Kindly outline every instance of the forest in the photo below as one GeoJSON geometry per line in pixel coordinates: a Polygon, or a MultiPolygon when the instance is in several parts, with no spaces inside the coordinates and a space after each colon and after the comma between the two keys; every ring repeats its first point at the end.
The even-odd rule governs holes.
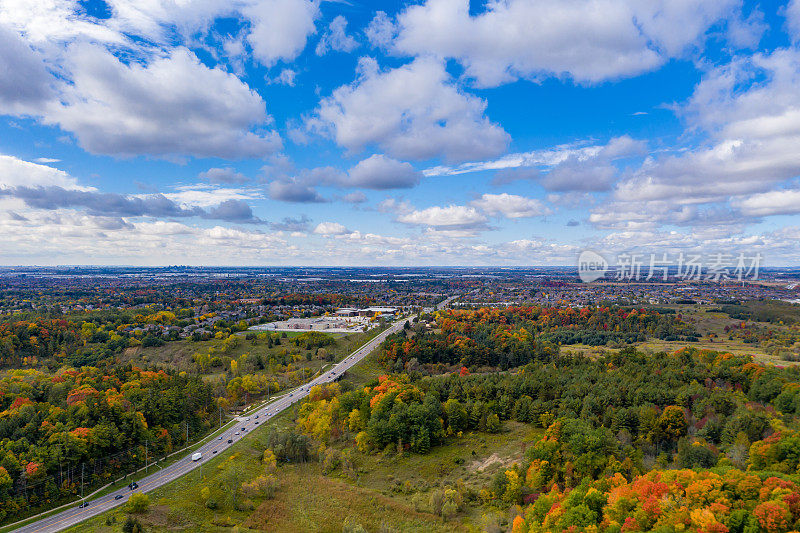
{"type": "Polygon", "coordinates": [[[436,313],[435,322],[438,330],[421,328],[407,329],[388,340],[381,353],[381,362],[388,369],[398,372],[404,369],[413,369],[421,365],[433,372],[438,364],[440,369],[454,366],[497,368],[504,370],[521,366],[535,360],[549,360],[557,354],[561,345],[582,344],[595,346],[622,345],[652,339],[695,341],[698,335],[693,326],[683,321],[680,314],[660,312],[648,309],[630,309],[603,307],[567,308],[509,307],[505,308],[483,308],[472,310],[447,310],[436,313]]]}
{"type": "Polygon", "coordinates": [[[87,488],[101,484],[144,464],[146,451],[152,460],[184,445],[187,439],[206,432],[217,419],[217,407],[210,387],[197,377],[162,371],[149,371],[130,365],[109,365],[105,367],[65,368],[53,374],[32,369],[8,370],[0,380],[0,518],[79,494],[81,479],[87,488]]]}
{"type": "MultiPolygon", "coordinates": [[[[535,349],[537,334],[552,332],[553,314],[490,310],[486,312],[447,312],[436,318],[442,333],[424,333],[418,327],[386,342],[380,359],[391,372],[400,360],[409,368],[382,376],[362,389],[336,385],[316,389],[297,415],[297,429],[327,447],[321,459],[325,471],[336,473],[352,450],[365,454],[426,454],[435,446],[460,440],[468,432],[499,433],[510,420],[537,428],[541,437],[519,445],[525,449],[522,460],[497,472],[489,483],[477,488],[462,484],[412,496],[421,509],[451,518],[476,507],[484,513],[511,513],[510,528],[513,532],[543,531],[784,532],[800,528],[800,490],[797,475],[800,464],[800,369],[755,364],[752,357],[689,347],[669,353],[643,353],[630,346],[605,352],[599,357],[580,357],[535,349]],[[434,373],[413,370],[417,363],[468,364],[451,371],[434,373]],[[496,365],[506,371],[480,373],[486,363],[496,365]],[[484,352],[490,359],[473,357],[484,352]]],[[[614,313],[583,314],[584,318],[607,322],[610,331],[691,335],[677,316],[645,316],[614,313]]],[[[556,320],[572,330],[582,313],[568,310],[556,320]]]]}

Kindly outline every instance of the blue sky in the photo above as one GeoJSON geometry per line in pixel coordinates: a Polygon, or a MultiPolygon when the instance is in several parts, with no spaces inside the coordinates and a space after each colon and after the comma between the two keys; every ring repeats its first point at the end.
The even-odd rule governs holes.
{"type": "Polygon", "coordinates": [[[382,2],[277,0],[6,0],[0,4],[0,264],[415,265],[570,265],[584,248],[607,253],[759,253],[772,265],[800,265],[800,46],[800,1],[783,2],[614,0],[531,0],[382,2]]]}

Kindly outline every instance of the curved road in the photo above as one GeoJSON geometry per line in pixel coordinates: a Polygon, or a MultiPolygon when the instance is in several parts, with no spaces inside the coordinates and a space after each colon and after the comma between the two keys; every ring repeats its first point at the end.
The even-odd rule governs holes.
{"type": "MultiPolygon", "coordinates": [[[[202,453],[202,460],[192,461],[190,455],[138,481],[138,488],[132,491],[124,487],[104,496],[91,500],[87,500],[87,506],[83,508],[76,507],[68,509],[19,528],[13,531],[29,533],[48,533],[60,531],[125,503],[133,492],[149,492],[170,482],[199,467],[247,435],[261,423],[265,422],[307,396],[311,387],[334,380],[369,354],[390,334],[402,328],[407,319],[401,319],[323,374],[308,383],[285,394],[276,401],[246,416],[244,420],[227,430],[217,438],[208,442],[192,453],[202,453]]],[[[449,301],[445,300],[438,307],[449,301]]]]}

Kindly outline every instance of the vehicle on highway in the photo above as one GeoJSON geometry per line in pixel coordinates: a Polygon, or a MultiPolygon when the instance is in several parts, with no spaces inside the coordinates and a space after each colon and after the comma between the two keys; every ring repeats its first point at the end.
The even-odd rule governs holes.
{"type": "Polygon", "coordinates": [[[115,500],[119,500],[123,498],[123,495],[121,494],[117,494],[114,498],[115,500]]]}
{"type": "Polygon", "coordinates": [[[247,431],[246,430],[246,427],[242,427],[241,430],[243,432],[247,431]]]}
{"type": "Polygon", "coordinates": [[[246,421],[250,421],[250,417],[248,417],[247,416],[246,421]]]}
{"type": "Polygon", "coordinates": [[[198,452],[196,452],[191,456],[191,460],[194,462],[198,461],[202,459],[202,453],[198,452]]]}
{"type": "Polygon", "coordinates": [[[90,504],[87,502],[82,502],[79,506],[79,508],[84,508],[88,506],[90,504]]]}
{"type": "Polygon", "coordinates": [[[240,434],[238,431],[233,434],[236,436],[240,435],[240,434]]]}
{"type": "Polygon", "coordinates": [[[258,425],[260,423],[257,421],[255,421],[255,425],[258,425]]]}
{"type": "Polygon", "coordinates": [[[128,486],[128,488],[131,490],[135,490],[137,487],[138,489],[138,483],[134,482],[131,482],[128,486]]]}
{"type": "Polygon", "coordinates": [[[215,454],[217,453],[217,450],[213,450],[212,453],[215,454]]]}
{"type": "Polygon", "coordinates": [[[258,419],[259,417],[259,415],[255,415],[255,419],[258,419]]]}
{"type": "Polygon", "coordinates": [[[234,441],[232,439],[228,439],[227,442],[229,444],[230,444],[234,441]]]}
{"type": "Polygon", "coordinates": [[[218,440],[222,440],[223,438],[224,437],[220,436],[219,435],[218,440]]]}

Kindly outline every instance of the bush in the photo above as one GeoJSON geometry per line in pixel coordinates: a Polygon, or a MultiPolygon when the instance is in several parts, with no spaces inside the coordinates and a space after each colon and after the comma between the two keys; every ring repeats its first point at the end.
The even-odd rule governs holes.
{"type": "Polygon", "coordinates": [[[131,494],[131,495],[126,506],[127,511],[131,513],[143,513],[147,511],[149,507],[149,497],[145,494],[138,492],[131,494]]]}
{"type": "Polygon", "coordinates": [[[142,533],[144,530],[143,526],[137,518],[130,516],[129,515],[123,525],[122,530],[125,533],[142,533]]]}

